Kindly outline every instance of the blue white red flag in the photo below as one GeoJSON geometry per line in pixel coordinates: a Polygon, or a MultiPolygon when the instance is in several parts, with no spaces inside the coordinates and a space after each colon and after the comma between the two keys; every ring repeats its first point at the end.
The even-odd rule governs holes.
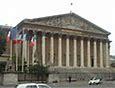
{"type": "Polygon", "coordinates": [[[6,38],[7,43],[11,42],[10,41],[11,31],[9,31],[6,38]]]}
{"type": "Polygon", "coordinates": [[[32,47],[35,45],[36,41],[36,36],[35,34],[32,38],[30,43],[29,46],[32,47]]]}
{"type": "Polygon", "coordinates": [[[15,44],[22,44],[23,42],[22,38],[22,34],[17,34],[17,36],[15,40],[12,42],[15,44]]]}

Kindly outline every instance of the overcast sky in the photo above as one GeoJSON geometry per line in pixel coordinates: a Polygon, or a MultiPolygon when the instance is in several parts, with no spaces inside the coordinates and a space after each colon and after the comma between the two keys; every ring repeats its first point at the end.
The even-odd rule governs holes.
{"type": "Polygon", "coordinates": [[[111,34],[109,37],[110,40],[112,41],[111,46],[110,54],[113,55],[115,55],[115,31],[114,33],[115,27],[115,0],[0,0],[0,25],[4,25],[6,24],[10,26],[14,26],[24,19],[27,18],[31,19],[32,18],[36,18],[53,15],[55,15],[69,13],[71,9],[72,11],[73,12],[90,21],[104,29],[112,33],[111,34]],[[70,3],[74,3],[73,4],[71,7],[70,3]]]}

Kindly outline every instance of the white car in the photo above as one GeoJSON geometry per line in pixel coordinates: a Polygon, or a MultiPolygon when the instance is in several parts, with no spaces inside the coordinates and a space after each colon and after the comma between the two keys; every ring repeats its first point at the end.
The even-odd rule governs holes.
{"type": "Polygon", "coordinates": [[[34,83],[23,83],[25,84],[20,84],[15,88],[51,88],[49,85],[41,83],[38,84],[34,83]]]}
{"type": "Polygon", "coordinates": [[[96,78],[94,77],[93,79],[89,80],[88,84],[90,85],[93,84],[100,84],[101,83],[101,79],[96,78]]]}

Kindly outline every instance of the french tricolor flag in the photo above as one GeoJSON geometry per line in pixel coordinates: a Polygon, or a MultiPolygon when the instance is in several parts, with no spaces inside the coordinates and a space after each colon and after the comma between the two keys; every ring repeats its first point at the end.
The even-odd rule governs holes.
{"type": "Polygon", "coordinates": [[[13,44],[22,44],[23,43],[22,38],[22,34],[17,34],[15,39],[13,40],[13,44]]]}
{"type": "Polygon", "coordinates": [[[33,36],[29,45],[31,47],[33,47],[35,44],[34,38],[33,36]]]}
{"type": "Polygon", "coordinates": [[[10,41],[11,31],[9,31],[7,35],[7,36],[6,40],[8,44],[10,41]]]}
{"type": "Polygon", "coordinates": [[[32,38],[30,43],[29,46],[32,47],[36,44],[36,37],[35,34],[32,38]]]}

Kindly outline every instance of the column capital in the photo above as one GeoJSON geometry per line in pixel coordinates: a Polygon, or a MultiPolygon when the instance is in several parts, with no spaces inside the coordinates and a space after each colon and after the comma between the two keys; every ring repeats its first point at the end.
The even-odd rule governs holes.
{"type": "Polygon", "coordinates": [[[82,36],[79,37],[81,38],[79,39],[84,40],[84,37],[82,36]]]}
{"type": "Polygon", "coordinates": [[[98,39],[94,38],[93,37],[93,41],[98,41],[98,39]]]}
{"type": "Polygon", "coordinates": [[[49,34],[49,37],[54,37],[55,33],[51,32],[49,32],[45,34],[49,34]]]}
{"type": "Polygon", "coordinates": [[[99,42],[109,42],[109,40],[103,39],[98,39],[99,42]]]}
{"type": "Polygon", "coordinates": [[[54,36],[55,34],[54,33],[50,33],[50,36],[54,36]]]}
{"type": "Polygon", "coordinates": [[[87,40],[91,40],[91,38],[89,37],[87,37],[87,40]]]}
{"type": "Polygon", "coordinates": [[[77,39],[79,37],[77,36],[73,36],[74,39],[77,39]]]}
{"type": "Polygon", "coordinates": [[[42,32],[42,35],[46,35],[46,32],[42,32]]]}
{"type": "Polygon", "coordinates": [[[105,39],[107,40],[103,40],[107,43],[107,42],[110,43],[112,42],[108,40],[110,39],[105,39]]]}
{"type": "Polygon", "coordinates": [[[100,42],[103,42],[103,40],[101,39],[97,40],[100,42]]]}
{"type": "Polygon", "coordinates": [[[70,36],[71,35],[66,35],[66,38],[69,38],[70,36]]]}
{"type": "Polygon", "coordinates": [[[64,36],[62,34],[58,34],[59,38],[60,37],[64,36]]]}

